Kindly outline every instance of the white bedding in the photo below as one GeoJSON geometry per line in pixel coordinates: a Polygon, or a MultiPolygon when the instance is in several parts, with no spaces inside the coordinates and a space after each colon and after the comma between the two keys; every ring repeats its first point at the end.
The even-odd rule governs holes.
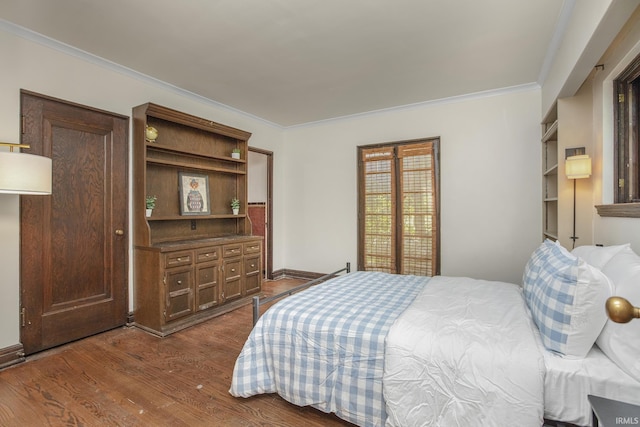
{"type": "Polygon", "coordinates": [[[545,418],[562,421],[582,426],[591,425],[591,409],[587,398],[589,394],[640,405],[640,383],[623,371],[603,353],[598,347],[594,346],[584,359],[576,360],[563,359],[549,352],[544,352],[544,357],[547,370],[545,381],[545,418]]]}
{"type": "Polygon", "coordinates": [[[545,368],[541,345],[519,287],[513,284],[472,279],[437,276],[433,278],[392,326],[387,337],[383,387],[389,426],[495,426],[514,425],[539,427],[543,424],[544,402],[543,394],[545,368]]]}

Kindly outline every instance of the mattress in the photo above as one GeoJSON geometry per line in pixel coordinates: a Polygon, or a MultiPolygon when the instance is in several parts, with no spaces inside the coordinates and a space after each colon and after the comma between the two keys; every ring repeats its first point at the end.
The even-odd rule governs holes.
{"type": "Polygon", "coordinates": [[[550,352],[544,351],[544,359],[546,367],[545,386],[545,418],[552,420],[567,422],[581,426],[590,426],[592,421],[591,416],[591,408],[587,399],[587,395],[594,395],[638,405],[640,405],[640,383],[623,371],[601,351],[595,344],[584,359],[576,360],[565,359],[557,356],[550,352]]]}

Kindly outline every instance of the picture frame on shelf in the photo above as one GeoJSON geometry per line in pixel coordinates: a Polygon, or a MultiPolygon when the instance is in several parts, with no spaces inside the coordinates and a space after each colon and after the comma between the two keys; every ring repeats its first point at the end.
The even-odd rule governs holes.
{"type": "Polygon", "coordinates": [[[209,187],[209,177],[208,175],[185,172],[178,172],[180,195],[180,215],[211,215],[209,187]]]}

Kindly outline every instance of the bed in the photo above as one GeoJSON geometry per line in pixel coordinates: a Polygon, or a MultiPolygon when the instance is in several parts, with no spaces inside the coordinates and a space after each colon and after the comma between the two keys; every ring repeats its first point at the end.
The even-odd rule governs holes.
{"type": "MultiPolygon", "coordinates": [[[[580,425],[591,425],[591,413],[586,395],[593,394],[638,404],[640,400],[640,378],[635,378],[635,354],[629,371],[621,360],[612,360],[611,343],[599,342],[603,349],[594,344],[610,327],[600,301],[612,293],[611,282],[602,271],[620,249],[592,249],[581,257],[569,253],[558,245],[547,240],[534,252],[525,269],[522,285],[458,277],[434,277],[404,276],[370,272],[355,272],[340,276],[283,299],[268,310],[257,322],[236,362],[230,392],[235,397],[245,397],[266,393],[277,393],[288,401],[301,406],[309,405],[361,426],[460,425],[506,426],[516,421],[519,425],[541,426],[545,418],[580,425]],[[568,287],[575,304],[568,309],[546,299],[545,281],[568,287]],[[552,303],[555,313],[562,309],[574,320],[559,327],[544,317],[552,303]],[[558,332],[564,337],[556,344],[558,332]]],[[[640,259],[627,247],[623,250],[638,267],[629,275],[610,272],[622,284],[640,279],[640,259]]],[[[614,326],[613,336],[621,331],[614,326]]]]}

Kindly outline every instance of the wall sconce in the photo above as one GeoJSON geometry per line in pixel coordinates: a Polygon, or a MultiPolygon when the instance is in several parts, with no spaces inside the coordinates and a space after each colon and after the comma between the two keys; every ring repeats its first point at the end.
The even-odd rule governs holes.
{"type": "Polygon", "coordinates": [[[585,154],[585,147],[580,147],[578,148],[566,149],[565,172],[567,178],[573,180],[573,235],[570,237],[573,242],[572,248],[573,246],[575,249],[575,242],[578,238],[576,235],[576,180],[579,179],[589,178],[591,174],[591,160],[589,156],[585,154]]]}
{"type": "Polygon", "coordinates": [[[615,296],[607,299],[605,306],[608,317],[613,321],[619,323],[626,323],[635,318],[640,318],[640,307],[634,307],[629,301],[624,298],[615,296]]]}
{"type": "Polygon", "coordinates": [[[4,146],[9,147],[10,152],[0,152],[0,193],[34,195],[44,195],[51,194],[52,184],[52,160],[48,157],[13,151],[14,148],[30,148],[30,145],[0,142],[0,146],[4,146]]]}

